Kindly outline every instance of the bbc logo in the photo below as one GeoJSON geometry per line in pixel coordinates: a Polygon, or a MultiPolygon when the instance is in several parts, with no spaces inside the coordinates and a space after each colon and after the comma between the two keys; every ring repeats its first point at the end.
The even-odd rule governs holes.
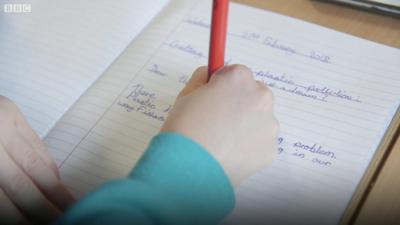
{"type": "Polygon", "coordinates": [[[4,4],[4,12],[7,13],[30,13],[32,11],[31,4],[4,4]]]}

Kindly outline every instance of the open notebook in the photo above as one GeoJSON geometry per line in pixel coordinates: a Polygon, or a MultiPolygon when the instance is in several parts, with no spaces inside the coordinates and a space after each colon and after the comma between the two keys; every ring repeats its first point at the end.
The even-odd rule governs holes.
{"type": "MultiPolygon", "coordinates": [[[[116,3],[105,0],[98,1],[94,4],[88,1],[61,1],[44,0],[32,2],[32,13],[13,15],[0,14],[0,94],[8,96],[20,106],[31,124],[46,142],[60,169],[63,181],[76,196],[81,196],[111,179],[125,176],[139,158],[152,136],[156,134],[166,117],[176,95],[185,84],[196,67],[207,63],[211,1],[193,0],[155,0],[151,1],[123,0],[116,3]]],[[[249,65],[257,78],[270,86],[276,98],[276,113],[281,125],[278,159],[272,165],[246,181],[237,191],[237,204],[234,213],[224,222],[244,224],[262,218],[270,224],[335,224],[339,222],[378,151],[378,147],[395,116],[400,102],[400,51],[395,49],[284,16],[237,4],[231,4],[227,53],[227,63],[239,63],[249,65]]]]}

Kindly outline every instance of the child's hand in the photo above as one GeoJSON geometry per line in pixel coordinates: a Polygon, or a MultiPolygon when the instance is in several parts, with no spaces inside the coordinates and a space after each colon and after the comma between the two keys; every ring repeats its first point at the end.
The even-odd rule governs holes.
{"type": "Polygon", "coordinates": [[[277,143],[278,123],[273,114],[273,97],[271,91],[263,84],[254,80],[252,73],[246,66],[233,65],[225,67],[215,73],[207,84],[207,67],[202,67],[195,71],[190,81],[177,97],[174,107],[161,131],[171,131],[180,133],[193,139],[204,146],[221,164],[233,184],[237,185],[243,180],[266,166],[276,157],[277,143]]]}
{"type": "Polygon", "coordinates": [[[42,142],[26,121],[16,105],[4,97],[0,96],[0,224],[24,224],[30,221],[39,224],[46,224],[52,221],[73,202],[73,198],[64,187],[60,181],[57,168],[42,142]]]}

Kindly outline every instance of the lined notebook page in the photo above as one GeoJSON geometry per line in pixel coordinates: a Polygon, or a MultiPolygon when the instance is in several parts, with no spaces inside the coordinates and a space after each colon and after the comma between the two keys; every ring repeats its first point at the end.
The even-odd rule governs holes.
{"type": "Polygon", "coordinates": [[[118,5],[109,0],[101,0],[94,3],[90,1],[66,0],[42,0],[38,1],[24,1],[31,4],[31,13],[20,13],[14,14],[0,12],[0,94],[9,97],[19,105],[30,123],[42,138],[63,114],[104,71],[126,47],[132,40],[166,4],[167,0],[142,1],[138,0],[128,0],[118,1],[118,5]]]}
{"type": "MultiPolygon", "coordinates": [[[[387,127],[399,105],[400,95],[400,54],[399,50],[374,43],[280,15],[239,5],[231,4],[227,62],[247,64],[253,71],[256,77],[270,86],[276,98],[276,113],[281,125],[278,159],[272,165],[246,181],[237,191],[237,207],[226,223],[250,224],[261,218],[269,224],[337,224],[369,163],[387,127]]],[[[167,116],[176,95],[185,84],[196,67],[207,64],[210,11],[211,1],[177,0],[171,2],[153,22],[135,40],[118,59],[59,122],[45,139],[61,170],[62,179],[75,195],[81,196],[110,179],[126,176],[142,153],[152,136],[156,134],[167,116]]]]}

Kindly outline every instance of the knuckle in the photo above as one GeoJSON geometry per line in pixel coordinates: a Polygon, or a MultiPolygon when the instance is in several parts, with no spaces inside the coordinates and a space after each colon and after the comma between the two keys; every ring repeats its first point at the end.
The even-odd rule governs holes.
{"type": "Polygon", "coordinates": [[[237,64],[232,66],[232,70],[236,76],[232,76],[238,78],[239,78],[243,80],[253,81],[254,80],[252,72],[247,66],[237,64]]]}
{"type": "Polygon", "coordinates": [[[269,88],[265,86],[261,89],[261,95],[263,100],[269,102],[269,103],[273,103],[274,99],[274,97],[273,93],[270,88],[269,88]]]}
{"type": "Polygon", "coordinates": [[[40,165],[41,167],[42,163],[41,159],[38,154],[36,154],[33,150],[32,152],[31,150],[26,152],[23,163],[23,169],[26,171],[31,171],[37,169],[40,165]]]}
{"type": "Polygon", "coordinates": [[[232,64],[234,65],[230,65],[229,68],[233,71],[239,73],[248,74],[252,74],[252,72],[247,66],[239,64],[232,64]]]}
{"type": "Polygon", "coordinates": [[[248,81],[252,81],[254,80],[252,72],[249,68],[243,65],[236,64],[225,67],[221,72],[221,74],[229,81],[239,84],[244,84],[242,83],[248,81]]]}
{"type": "Polygon", "coordinates": [[[274,98],[272,91],[269,88],[265,87],[261,87],[259,91],[256,93],[258,105],[261,109],[262,111],[266,112],[270,112],[273,110],[274,98]]]}

